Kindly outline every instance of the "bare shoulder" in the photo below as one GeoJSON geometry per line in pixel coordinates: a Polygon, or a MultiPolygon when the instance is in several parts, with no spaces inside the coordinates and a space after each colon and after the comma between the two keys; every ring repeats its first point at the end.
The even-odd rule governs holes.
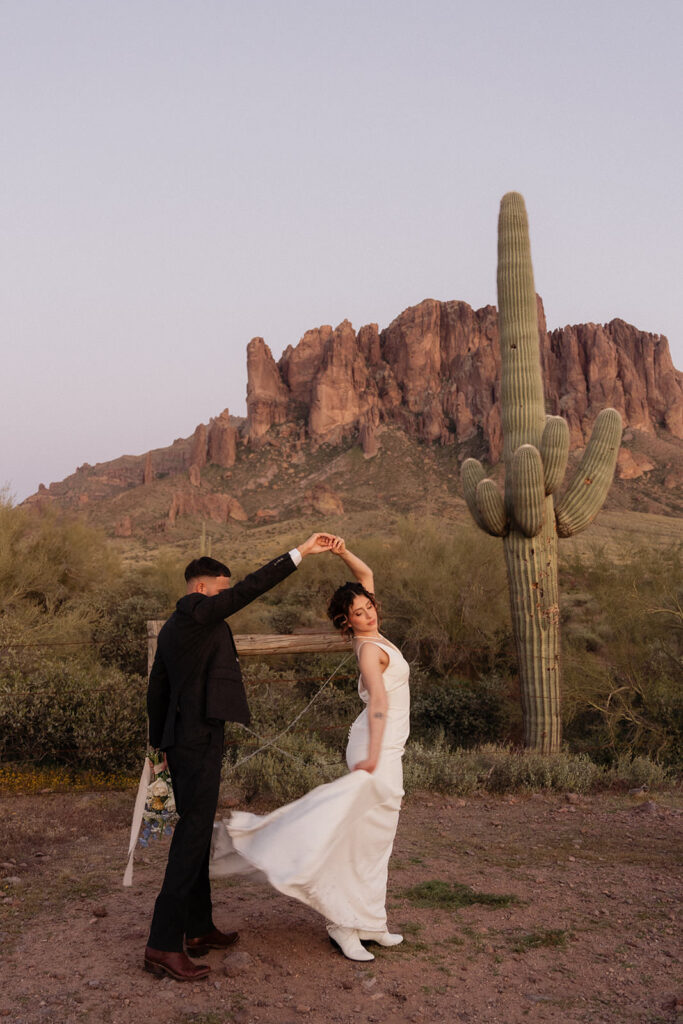
{"type": "Polygon", "coordinates": [[[355,643],[357,657],[361,670],[379,667],[383,671],[389,664],[389,657],[385,650],[382,649],[377,642],[371,639],[366,639],[358,638],[355,643]]]}

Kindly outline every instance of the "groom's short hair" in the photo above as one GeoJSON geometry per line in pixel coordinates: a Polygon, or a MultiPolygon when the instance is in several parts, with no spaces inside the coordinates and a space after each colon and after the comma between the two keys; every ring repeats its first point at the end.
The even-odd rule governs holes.
{"type": "Polygon", "coordinates": [[[217,560],[207,556],[203,556],[193,560],[185,567],[184,576],[186,582],[202,577],[231,577],[231,572],[227,565],[217,560]]]}

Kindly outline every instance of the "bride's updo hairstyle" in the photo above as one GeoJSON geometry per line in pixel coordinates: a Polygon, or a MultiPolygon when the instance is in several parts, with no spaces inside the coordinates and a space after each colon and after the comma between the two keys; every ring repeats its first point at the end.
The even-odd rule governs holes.
{"type": "Polygon", "coordinates": [[[336,590],[331,599],[326,613],[336,628],[340,631],[344,637],[353,637],[353,629],[348,620],[348,615],[351,607],[357,597],[361,596],[369,599],[377,610],[379,618],[380,610],[375,595],[367,591],[359,582],[347,582],[336,590]]]}

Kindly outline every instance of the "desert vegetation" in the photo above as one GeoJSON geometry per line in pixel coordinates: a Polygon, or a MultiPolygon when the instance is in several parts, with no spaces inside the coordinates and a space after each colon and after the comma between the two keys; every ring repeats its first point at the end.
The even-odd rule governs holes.
{"type": "MultiPolygon", "coordinates": [[[[406,757],[406,787],[456,793],[544,788],[582,792],[605,786],[655,786],[679,771],[683,755],[683,697],[680,692],[682,617],[680,547],[668,547],[573,551],[563,561],[562,638],[565,657],[562,752],[553,756],[521,751],[522,717],[503,559],[496,541],[469,524],[445,532],[438,520],[402,520],[392,534],[370,534],[353,545],[376,568],[385,632],[402,647],[412,664],[413,733],[406,757]]],[[[161,552],[144,565],[125,565],[102,534],[59,513],[14,507],[6,498],[0,505],[0,754],[5,784],[23,766],[67,772],[134,773],[145,750],[146,619],[166,617],[182,589],[183,555],[161,552]]],[[[242,798],[288,799],[344,771],[341,754],[348,726],[357,709],[355,664],[336,655],[281,658],[245,666],[254,717],[250,733],[234,725],[227,729],[226,781],[242,798]],[[289,724],[312,700],[310,707],[292,730],[289,724]],[[251,757],[267,741],[269,749],[251,757]]],[[[235,632],[292,632],[301,628],[325,628],[325,607],[332,589],[342,578],[339,560],[322,556],[233,619],[235,632]]],[[[232,566],[236,577],[297,539],[271,536],[262,552],[255,530],[252,562],[232,566]]]]}

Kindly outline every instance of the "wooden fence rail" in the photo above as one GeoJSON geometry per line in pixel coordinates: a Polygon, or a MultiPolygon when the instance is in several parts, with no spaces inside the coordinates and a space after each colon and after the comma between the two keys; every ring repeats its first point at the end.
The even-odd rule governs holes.
{"type": "MultiPolygon", "coordinates": [[[[278,634],[234,634],[235,644],[239,655],[260,655],[265,656],[287,654],[327,653],[350,652],[352,648],[351,641],[343,638],[338,632],[322,632],[316,633],[282,635],[278,634]]],[[[148,620],[147,625],[148,649],[148,672],[151,668],[156,651],[158,633],[166,620],[148,620]]]]}

